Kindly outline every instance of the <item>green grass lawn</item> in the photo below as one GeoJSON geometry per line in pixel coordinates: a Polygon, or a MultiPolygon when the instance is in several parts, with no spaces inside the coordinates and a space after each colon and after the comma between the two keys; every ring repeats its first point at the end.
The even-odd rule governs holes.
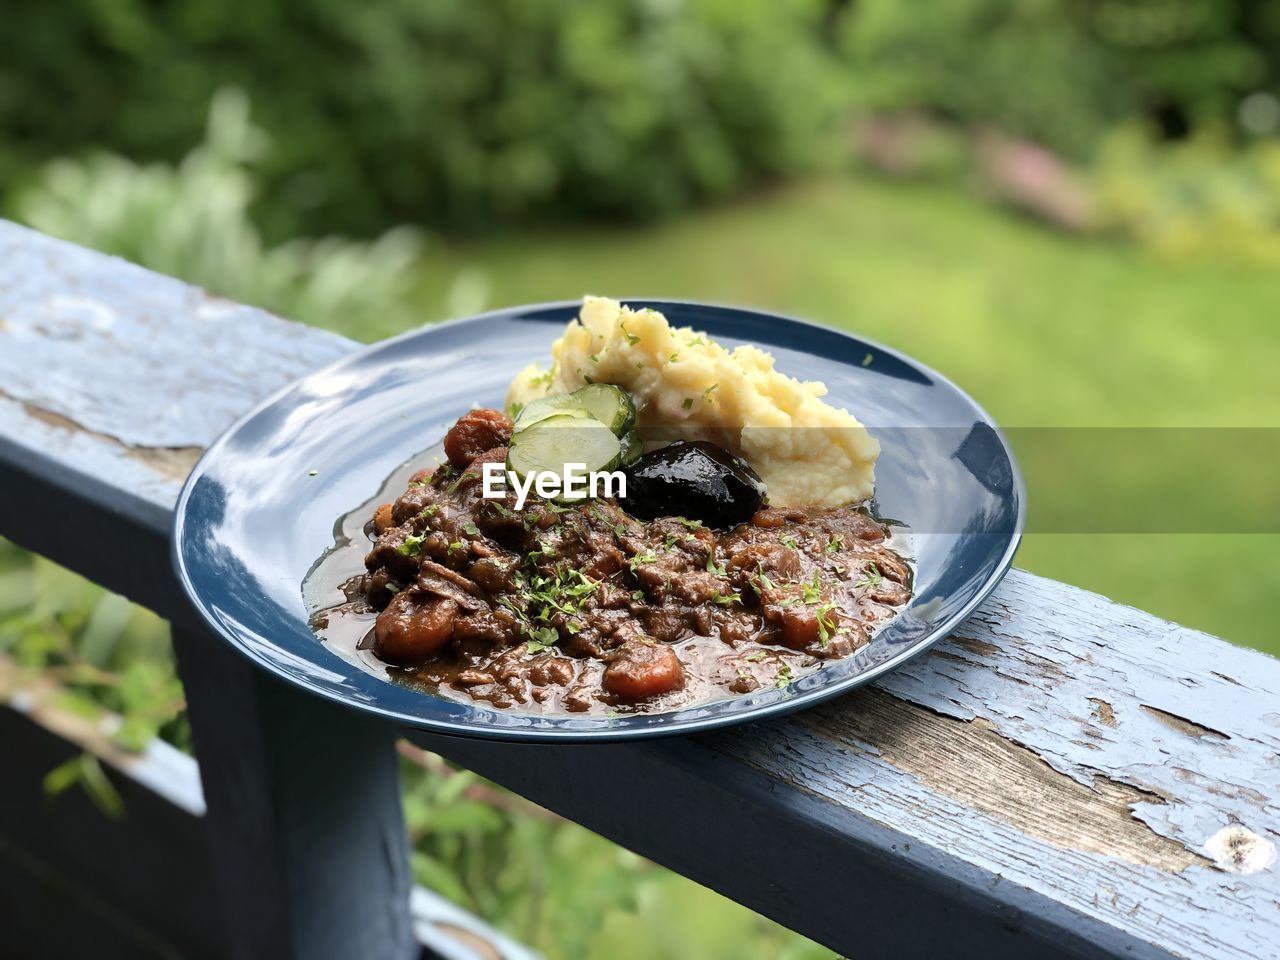
{"type": "MultiPolygon", "coordinates": [[[[441,240],[431,246],[420,287],[425,319],[440,316],[449,284],[463,268],[480,269],[487,279],[491,306],[601,294],[705,299],[772,309],[842,327],[907,351],[955,380],[1006,426],[1279,426],[1280,275],[1243,267],[1160,262],[1131,247],[1059,235],[951,191],[844,178],[769,192],[742,203],[657,226],[624,230],[585,229],[504,235],[465,242],[441,240]]],[[[1113,535],[1033,534],[1024,542],[1018,565],[1272,653],[1280,653],[1280,640],[1269,623],[1280,592],[1280,537],[1259,535],[1113,535]]],[[[1161,464],[1138,461],[1132,483],[1141,485],[1161,464]]]]}

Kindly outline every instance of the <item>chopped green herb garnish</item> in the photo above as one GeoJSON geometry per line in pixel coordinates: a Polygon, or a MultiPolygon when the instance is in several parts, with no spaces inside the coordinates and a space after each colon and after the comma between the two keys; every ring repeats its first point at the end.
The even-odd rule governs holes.
{"type": "Polygon", "coordinates": [[[626,321],[622,321],[620,324],[620,329],[626,337],[630,345],[634,345],[640,341],[640,337],[633,334],[628,331],[626,325],[626,321]]]}
{"type": "Polygon", "coordinates": [[[528,630],[529,639],[527,643],[527,651],[531,654],[539,653],[554,647],[560,638],[554,627],[544,626],[528,630]]]}
{"type": "Polygon", "coordinates": [[[449,544],[448,551],[451,553],[465,549],[465,544],[460,541],[454,541],[449,544]]]}
{"type": "Polygon", "coordinates": [[[767,655],[766,651],[761,650],[745,658],[746,662],[757,662],[763,660],[767,655]]]}
{"type": "Polygon", "coordinates": [[[313,469],[308,471],[308,476],[313,477],[318,475],[318,470],[313,469]]]}
{"type": "Polygon", "coordinates": [[[630,567],[633,572],[641,565],[651,564],[657,562],[657,557],[653,550],[651,549],[634,556],[630,562],[630,567]]]}
{"type": "Polygon", "coordinates": [[[802,584],[802,588],[803,602],[808,604],[817,603],[821,598],[821,585],[819,573],[816,570],[811,580],[802,584]]]}
{"type": "Polygon", "coordinates": [[[830,602],[818,608],[816,612],[816,620],[819,632],[820,644],[826,646],[835,628],[836,621],[833,616],[828,623],[828,618],[833,612],[836,606],[834,602],[830,602]]]}
{"type": "Polygon", "coordinates": [[[682,408],[686,411],[691,410],[694,403],[694,399],[690,397],[691,398],[685,398],[682,404],[682,408]]]}
{"type": "Polygon", "coordinates": [[[792,672],[790,665],[784,665],[777,675],[775,685],[779,690],[784,689],[791,683],[794,678],[792,672]]]}
{"type": "Polygon", "coordinates": [[[718,593],[713,596],[713,601],[718,604],[724,605],[728,605],[741,602],[741,593],[735,590],[728,594],[722,594],[718,593]]]}
{"type": "MultiPolygon", "coordinates": [[[[545,624],[557,613],[568,617],[578,613],[581,599],[594,592],[599,585],[575,569],[549,576],[539,573],[534,570],[520,570],[516,576],[517,592],[514,600],[505,597],[498,602],[514,613],[524,626],[527,636],[533,640],[546,644],[557,642],[558,634],[549,626],[533,627],[534,623],[545,624]]],[[[582,629],[582,625],[570,620],[564,628],[574,634],[582,629]]]]}
{"type": "Polygon", "coordinates": [[[831,537],[828,542],[825,549],[828,554],[834,554],[844,547],[844,539],[842,535],[836,534],[831,537]]]}
{"type": "Polygon", "coordinates": [[[854,584],[855,587],[871,587],[879,585],[883,578],[877,566],[874,562],[869,562],[864,577],[854,584]]]}
{"type": "Polygon", "coordinates": [[[697,520],[692,520],[682,517],[676,517],[677,522],[692,530],[702,529],[703,525],[701,521],[697,520]]]}
{"type": "Polygon", "coordinates": [[[427,536],[410,535],[405,537],[404,541],[396,547],[396,552],[404,556],[418,556],[421,551],[421,546],[427,536]]]}
{"type": "Polygon", "coordinates": [[[872,363],[873,359],[872,354],[868,352],[864,356],[863,361],[862,359],[861,364],[864,368],[868,366],[872,363]]]}
{"type": "Polygon", "coordinates": [[[720,384],[717,382],[706,388],[703,392],[704,399],[709,399],[711,394],[718,389],[720,384]]]}
{"type": "Polygon", "coordinates": [[[782,544],[792,549],[799,549],[799,544],[797,538],[791,534],[782,534],[779,539],[782,544]]]}
{"type": "Polygon", "coordinates": [[[678,349],[669,356],[668,361],[672,363],[679,362],[679,351],[678,349]]]}
{"type": "Polygon", "coordinates": [[[705,568],[707,572],[710,572],[718,576],[727,576],[726,567],[722,564],[716,564],[715,561],[714,553],[709,553],[705,568]]]}
{"type": "Polygon", "coordinates": [[[473,522],[468,522],[463,527],[464,532],[471,536],[479,536],[480,532],[477,526],[473,522]]]}

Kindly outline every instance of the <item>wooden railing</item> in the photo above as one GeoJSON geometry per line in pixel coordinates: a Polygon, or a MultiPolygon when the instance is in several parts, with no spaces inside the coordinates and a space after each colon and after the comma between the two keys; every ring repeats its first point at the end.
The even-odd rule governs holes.
{"type": "Polygon", "coordinates": [[[94,740],[50,721],[29,691],[0,713],[6,771],[0,782],[0,862],[39,876],[73,884],[91,914],[126,919],[134,936],[184,955],[294,958],[408,957],[433,934],[422,890],[411,894],[393,745],[402,735],[859,960],[877,957],[1260,957],[1280,955],[1280,662],[1016,569],[954,637],[870,687],[786,719],[688,738],[615,745],[548,747],[450,739],[397,730],[279,685],[205,632],[184,603],[168,564],[167,530],[178,487],[202,447],[258,398],[356,345],[11,225],[0,225],[0,533],[170,618],[193,725],[201,791],[191,761],[159,746],[142,756],[106,756],[131,813],[119,824],[39,800],[41,766],[94,740]]]}

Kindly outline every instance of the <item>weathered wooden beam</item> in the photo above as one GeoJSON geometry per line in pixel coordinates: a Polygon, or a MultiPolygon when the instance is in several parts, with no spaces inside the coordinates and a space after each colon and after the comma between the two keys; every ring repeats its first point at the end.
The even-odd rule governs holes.
{"type": "MultiPolygon", "coordinates": [[[[1017,570],[952,639],[867,690],[789,719],[694,738],[627,745],[545,748],[415,736],[417,740],[849,954],[865,958],[929,949],[950,956],[1272,956],[1280,943],[1280,885],[1273,853],[1280,834],[1280,662],[1017,570]]],[[[0,229],[0,358],[0,440],[1,530],[181,620],[159,551],[182,467],[219,429],[218,416],[202,414],[183,432],[177,413],[150,425],[145,404],[115,401],[159,363],[174,367],[147,396],[174,408],[216,410],[225,421],[286,378],[352,348],[347,342],[227,306],[195,326],[182,312],[207,310],[202,295],[125,265],[13,228],[0,229]],[[49,527],[15,504],[40,500],[84,523],[133,529],[140,577],[67,546],[55,519],[49,527]],[[119,377],[68,394],[7,372],[44,362],[74,370],[88,352],[123,368],[119,377]],[[263,351],[298,359],[260,371],[238,359],[222,371],[193,343],[191,328],[221,342],[219,357],[263,351]],[[161,345],[140,359],[130,355],[139,336],[161,345]],[[70,287],[80,300],[72,311],[60,299],[70,287]],[[188,332],[181,338],[151,328],[167,324],[188,332]],[[57,279],[29,280],[41,268],[57,279]]]]}
{"type": "Polygon", "coordinates": [[[210,855],[222,903],[220,914],[233,957],[413,957],[417,952],[408,906],[411,885],[405,824],[401,813],[398,762],[389,728],[288,686],[252,666],[246,659],[199,633],[177,629],[174,637],[208,809],[207,830],[212,841],[210,855]]]}

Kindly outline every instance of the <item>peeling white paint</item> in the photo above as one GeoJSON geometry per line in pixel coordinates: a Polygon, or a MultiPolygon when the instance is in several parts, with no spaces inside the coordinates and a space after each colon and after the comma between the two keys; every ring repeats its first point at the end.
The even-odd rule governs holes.
{"type": "Polygon", "coordinates": [[[1272,842],[1240,825],[1230,825],[1216,832],[1204,845],[1204,852],[1213,859],[1218,867],[1228,872],[1244,874],[1254,874],[1270,868],[1276,862],[1276,848],[1272,842]]]}
{"type": "Polygon", "coordinates": [[[0,383],[9,398],[67,418],[87,429],[135,447],[170,448],[205,446],[263,395],[352,351],[354,344],[340,337],[291,324],[258,309],[214,298],[179,281],[5,223],[0,226],[0,262],[4,265],[5,283],[0,286],[0,316],[5,317],[4,346],[0,351],[0,383]]]}

